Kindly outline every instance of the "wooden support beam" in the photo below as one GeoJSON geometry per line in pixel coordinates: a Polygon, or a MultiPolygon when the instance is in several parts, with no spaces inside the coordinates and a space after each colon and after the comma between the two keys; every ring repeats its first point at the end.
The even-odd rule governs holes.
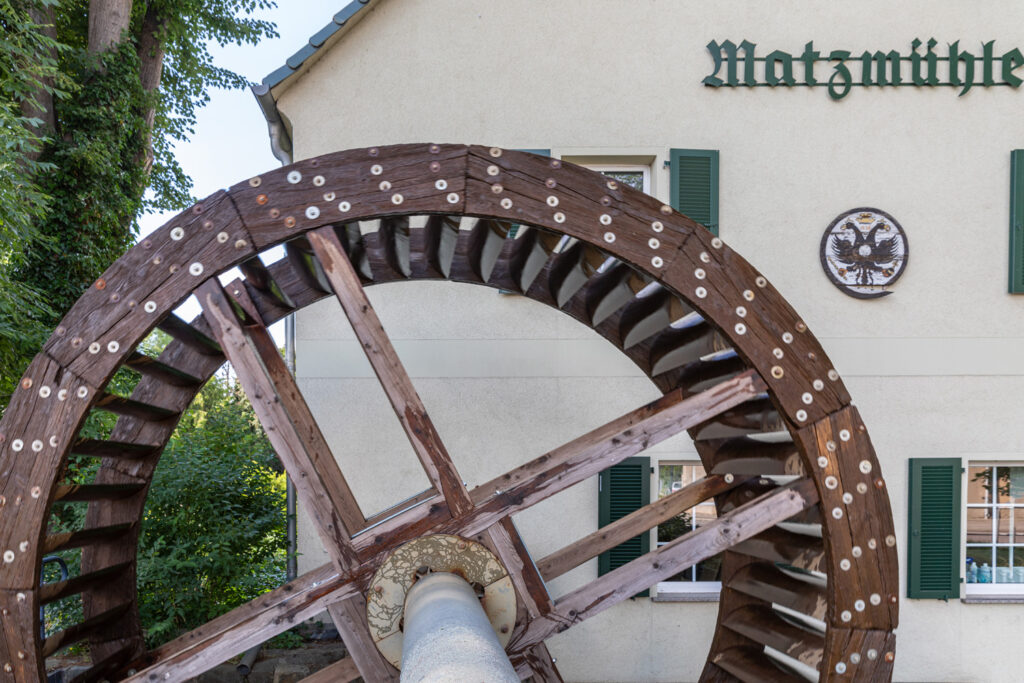
{"type": "Polygon", "coordinates": [[[310,232],[309,238],[315,253],[378,378],[430,481],[444,496],[453,515],[460,516],[468,512],[472,506],[468,492],[401,362],[370,303],[355,271],[344,252],[333,228],[329,227],[310,232]]]}
{"type": "Polygon", "coordinates": [[[172,683],[188,680],[232,657],[322,612],[333,602],[347,599],[358,593],[357,585],[344,579],[331,564],[326,564],[275,590],[265,594],[151,651],[138,661],[131,663],[138,672],[124,679],[133,683],[148,683],[152,681],[168,681],[172,683]]]}
{"type": "Polygon", "coordinates": [[[377,682],[398,681],[398,671],[383,656],[377,648],[369,631],[366,612],[366,603],[362,594],[358,593],[345,600],[334,602],[328,607],[328,611],[337,628],[348,651],[348,655],[353,659],[364,680],[377,682]]]}
{"type": "Polygon", "coordinates": [[[689,566],[708,558],[751,536],[764,530],[817,502],[817,493],[812,479],[801,479],[738,508],[610,572],[557,600],[554,609],[550,614],[532,621],[524,631],[510,643],[509,651],[521,652],[622,601],[689,566]]]}
{"type": "Polygon", "coordinates": [[[540,643],[526,650],[523,654],[524,659],[533,673],[532,683],[563,683],[563,679],[560,674],[555,665],[555,660],[544,643],[540,643]]]}
{"type": "Polygon", "coordinates": [[[133,351],[124,363],[125,366],[141,374],[149,376],[171,385],[182,387],[192,387],[201,385],[203,381],[199,378],[137,351],[133,351]]]}
{"type": "Polygon", "coordinates": [[[532,619],[547,613],[552,609],[552,601],[541,575],[511,518],[506,516],[485,532],[490,542],[489,546],[495,553],[511,577],[517,594],[525,609],[527,616],[532,619]]]}
{"type": "Polygon", "coordinates": [[[271,442],[295,485],[298,496],[315,521],[328,552],[340,570],[351,573],[358,563],[350,536],[364,526],[365,521],[322,433],[267,329],[255,319],[249,324],[243,324],[236,314],[232,304],[215,278],[200,286],[197,293],[214,335],[218,338],[271,442]]]}
{"type": "Polygon", "coordinates": [[[737,477],[728,482],[724,476],[711,475],[687,486],[618,520],[538,561],[538,567],[545,580],[556,578],[594,557],[682,513],[687,509],[738,486],[745,480],[737,477]]]}
{"type": "Polygon", "coordinates": [[[277,282],[258,256],[238,264],[239,268],[245,278],[245,281],[264,294],[272,298],[277,305],[291,309],[295,309],[295,303],[277,282]]]}
{"type": "Polygon", "coordinates": [[[676,391],[610,422],[473,490],[472,495],[476,508],[463,522],[452,521],[452,532],[471,536],[502,518],[531,506],[633,455],[754,396],[762,391],[764,385],[754,373],[748,372],[725,382],[696,396],[684,399],[681,392],[676,391]]]}

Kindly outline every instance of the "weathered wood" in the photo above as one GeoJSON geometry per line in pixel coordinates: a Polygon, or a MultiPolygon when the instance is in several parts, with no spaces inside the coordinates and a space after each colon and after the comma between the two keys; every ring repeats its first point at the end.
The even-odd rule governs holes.
{"type": "Polygon", "coordinates": [[[721,622],[724,626],[756,642],[779,651],[806,665],[816,669],[820,667],[824,645],[824,635],[798,627],[783,619],[770,607],[750,605],[734,611],[725,616],[721,622]]]}
{"type": "Polygon", "coordinates": [[[313,518],[324,541],[326,549],[341,571],[352,571],[358,563],[351,542],[351,535],[365,524],[365,520],[311,412],[267,330],[261,323],[243,324],[238,318],[227,296],[215,280],[209,280],[198,289],[200,303],[215,335],[220,341],[273,446],[291,476],[300,499],[313,518]]]}
{"type": "Polygon", "coordinates": [[[110,541],[119,538],[128,532],[134,525],[130,523],[123,523],[101,527],[88,527],[79,531],[58,533],[46,537],[41,547],[41,552],[45,554],[84,546],[95,543],[110,541]]]}
{"type": "MultiPolygon", "coordinates": [[[[291,266],[293,271],[304,284],[311,289],[317,290],[329,294],[330,288],[322,268],[317,261],[308,240],[304,237],[285,242],[286,257],[291,266]]],[[[334,230],[330,226],[327,230],[334,230]]]]}
{"type": "Polygon", "coordinates": [[[160,680],[174,683],[187,680],[248,649],[322,612],[332,603],[357,595],[358,588],[354,583],[346,582],[332,565],[324,565],[275,590],[265,594],[192,631],[181,636],[147,653],[145,657],[131,664],[138,672],[122,680],[138,683],[160,680]]]}
{"type": "Polygon", "coordinates": [[[179,414],[172,410],[111,394],[105,393],[93,403],[95,408],[120,415],[137,418],[148,421],[157,422],[176,418],[179,414]]]}
{"type": "Polygon", "coordinates": [[[360,593],[345,600],[335,602],[328,606],[328,611],[344,642],[349,656],[353,659],[362,677],[368,681],[398,681],[398,671],[383,656],[377,648],[369,631],[366,613],[366,601],[360,593]]]}
{"type": "Polygon", "coordinates": [[[530,623],[526,630],[510,644],[509,651],[522,651],[596,614],[677,573],[681,568],[694,565],[818,502],[812,479],[801,479],[740,507],[606,574],[557,600],[551,613],[530,623]]]}
{"type": "Polygon", "coordinates": [[[747,373],[692,398],[683,398],[681,392],[674,392],[612,421],[473,490],[471,495],[476,506],[464,525],[460,525],[464,533],[488,526],[496,520],[531,506],[635,454],[750,398],[760,392],[762,385],[756,377],[747,373]]]}
{"type": "Polygon", "coordinates": [[[93,658],[93,664],[89,669],[77,674],[70,679],[69,683],[97,683],[114,679],[115,675],[132,657],[135,649],[130,645],[124,645],[101,659],[93,658]]]}
{"type": "Polygon", "coordinates": [[[824,567],[824,545],[821,538],[794,533],[776,528],[772,528],[733,546],[732,551],[775,562],[779,562],[808,571],[821,571],[824,567]]]}
{"type": "Polygon", "coordinates": [[[184,371],[162,363],[156,359],[136,351],[131,353],[125,362],[125,366],[142,374],[150,376],[172,385],[185,387],[202,385],[203,381],[184,371]]]}
{"type": "Polygon", "coordinates": [[[457,220],[453,225],[451,220],[444,216],[433,215],[424,217],[411,217],[409,231],[410,277],[414,279],[441,279],[446,278],[450,268],[458,231],[457,220]]]}
{"type": "Polygon", "coordinates": [[[778,604],[816,619],[824,620],[828,605],[825,589],[787,575],[769,563],[750,563],[734,575],[728,582],[728,589],[740,592],[768,603],[778,604]]]}
{"type": "Polygon", "coordinates": [[[405,280],[409,274],[409,249],[408,218],[404,216],[397,216],[374,221],[378,225],[377,229],[363,234],[366,258],[369,265],[372,280],[377,283],[405,280]]]}
{"type": "Polygon", "coordinates": [[[240,263],[239,268],[247,283],[251,284],[254,288],[266,295],[273,298],[276,304],[287,309],[294,309],[296,305],[275,279],[258,256],[240,263]]]}
{"type": "Polygon", "coordinates": [[[543,642],[527,650],[522,654],[527,664],[533,673],[532,683],[563,683],[563,679],[555,665],[555,660],[551,655],[547,647],[543,642]]]}
{"type": "Polygon", "coordinates": [[[490,541],[488,545],[494,552],[511,577],[519,600],[523,605],[528,618],[532,619],[547,613],[552,609],[552,601],[541,575],[511,518],[505,517],[484,532],[490,541]]]}
{"type": "Polygon", "coordinates": [[[70,626],[47,637],[41,647],[42,656],[47,657],[56,652],[88,637],[91,633],[105,629],[122,616],[131,606],[131,602],[126,602],[121,605],[105,612],[88,618],[79,623],[70,626]]]}
{"type": "Polygon", "coordinates": [[[123,458],[134,459],[147,457],[160,450],[160,447],[151,445],[91,439],[80,439],[71,446],[71,453],[83,456],[107,458],[123,458]]]}
{"type": "Polygon", "coordinates": [[[217,342],[174,314],[170,314],[158,324],[158,328],[167,334],[193,349],[205,355],[223,355],[223,350],[217,342]]]}
{"type": "Polygon", "coordinates": [[[588,560],[680,514],[686,510],[742,483],[742,479],[727,481],[724,476],[713,475],[697,481],[608,525],[539,561],[537,566],[545,580],[550,580],[567,572],[588,560]]]}
{"type": "Polygon", "coordinates": [[[360,672],[354,661],[350,656],[346,657],[331,664],[317,672],[300,680],[300,683],[350,683],[361,677],[360,672]]]}
{"type": "Polygon", "coordinates": [[[133,564],[125,562],[110,567],[78,575],[63,581],[42,584],[38,591],[38,599],[41,604],[46,604],[70,595],[75,595],[92,586],[105,582],[110,579],[112,575],[123,572],[131,568],[133,564]]]}
{"type": "Polygon", "coordinates": [[[147,486],[137,483],[120,484],[72,485],[61,485],[56,488],[53,497],[55,501],[71,502],[80,501],[113,500],[130,497],[144,490],[147,486]]]}
{"type": "Polygon", "coordinates": [[[895,657],[895,634],[885,630],[852,629],[830,626],[826,633],[826,657],[822,665],[822,678],[829,680],[878,681],[887,681],[892,679],[895,657]],[[859,661],[854,663],[849,656],[854,653],[859,654],[859,661]]]}
{"type": "Polygon", "coordinates": [[[469,494],[397,354],[385,332],[333,230],[328,228],[309,233],[313,248],[352,327],[432,485],[443,494],[454,516],[464,515],[471,507],[469,494]]]}
{"type": "Polygon", "coordinates": [[[806,683],[806,679],[783,669],[762,652],[754,648],[734,647],[713,656],[711,662],[744,683],[806,683]]]}

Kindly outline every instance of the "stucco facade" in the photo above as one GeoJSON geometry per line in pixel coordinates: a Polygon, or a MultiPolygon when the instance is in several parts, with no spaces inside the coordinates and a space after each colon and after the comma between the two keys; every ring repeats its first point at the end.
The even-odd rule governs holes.
{"type": "MultiPolygon", "coordinates": [[[[295,160],[361,146],[421,141],[470,142],[513,148],[550,148],[552,156],[596,163],[630,162],[650,165],[650,194],[669,201],[668,154],[673,147],[719,150],[719,235],[771,279],[822,341],[866,421],[888,482],[902,563],[907,546],[907,458],[942,457],[1024,463],[1024,432],[1015,399],[1024,393],[1024,297],[1007,294],[1010,151],[1024,146],[1024,88],[977,86],[960,98],[954,87],[857,87],[837,102],[822,88],[709,88],[701,83],[714,69],[707,42],[750,39],[762,56],[775,49],[799,55],[811,40],[820,51],[910,51],[912,39],[936,38],[940,56],[953,41],[981,56],[983,43],[994,40],[996,55],[1024,45],[1024,5],[1007,1],[967,4],[952,1],[799,3],[568,0],[380,0],[367,6],[360,21],[271,91],[289,128],[295,160]],[[907,233],[912,259],[890,296],[868,301],[849,298],[828,282],[818,260],[821,234],[836,215],[862,205],[892,213],[907,233]]],[[[461,472],[471,487],[656,397],[658,392],[627,359],[592,332],[561,313],[520,297],[499,295],[491,289],[441,282],[371,287],[370,297],[461,472]]],[[[323,301],[297,316],[296,354],[298,379],[367,515],[427,488],[425,478],[335,301],[323,301]]],[[[549,642],[563,676],[572,681],[688,681],[698,677],[713,632],[717,603],[659,603],[639,598],[614,608],[549,642]]],[[[906,599],[904,587],[897,641],[896,680],[1010,680],[1024,662],[1017,640],[1024,625],[1024,604],[982,604],[906,599]]],[[[597,528],[597,484],[592,479],[515,518],[535,558],[555,550],[597,528]]],[[[314,530],[300,518],[300,570],[326,561],[314,530]]],[[[653,459],[697,460],[691,442],[681,437],[652,449],[653,459]]],[[[552,583],[555,596],[595,576],[595,560],[552,583]]],[[[822,62],[820,80],[833,72],[822,62]]]]}

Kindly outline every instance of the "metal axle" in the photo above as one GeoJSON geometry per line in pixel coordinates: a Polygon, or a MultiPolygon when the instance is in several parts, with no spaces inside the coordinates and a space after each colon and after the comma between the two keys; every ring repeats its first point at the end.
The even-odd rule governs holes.
{"type": "Polygon", "coordinates": [[[463,579],[455,574],[440,572],[429,574],[417,581],[409,591],[405,602],[401,676],[401,683],[516,683],[520,680],[502,648],[473,588],[463,579]]]}

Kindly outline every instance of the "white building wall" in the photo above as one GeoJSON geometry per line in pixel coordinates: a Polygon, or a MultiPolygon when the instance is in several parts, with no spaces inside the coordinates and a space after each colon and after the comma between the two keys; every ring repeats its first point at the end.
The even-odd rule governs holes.
{"type": "MultiPolygon", "coordinates": [[[[906,560],[907,458],[935,456],[1024,461],[1024,432],[1015,398],[1024,394],[1024,298],[1006,294],[1009,152],[1024,145],[1024,90],[978,87],[959,99],[952,88],[855,88],[842,102],[831,101],[823,88],[706,89],[700,82],[711,70],[707,41],[750,39],[763,55],[776,48],[798,55],[812,38],[818,50],[908,50],[913,37],[960,43],[975,53],[982,42],[995,39],[997,53],[1024,45],[1024,4],[1009,2],[720,2],[577,0],[385,0],[310,69],[274,92],[293,129],[296,159],[353,147],[416,141],[473,142],[515,148],[551,148],[553,156],[641,156],[653,160],[652,194],[668,200],[667,153],[673,147],[720,149],[720,235],[771,279],[821,339],[865,418],[889,485],[901,557],[906,560]],[[875,206],[895,216],[908,234],[911,261],[891,296],[870,302],[848,298],[827,282],[817,258],[821,234],[835,215],[858,206],[875,206]]],[[[471,486],[655,397],[656,391],[617,351],[568,317],[533,302],[465,285],[422,283],[373,287],[369,294],[453,456],[471,486]]],[[[336,304],[328,300],[298,316],[297,374],[367,515],[427,485],[336,304]]],[[[622,605],[551,641],[566,678],[577,681],[694,680],[702,667],[718,605],[637,602],[622,605]]],[[[1018,643],[1024,605],[983,605],[902,599],[896,663],[897,680],[1004,680],[1024,662],[1018,643]]],[[[589,481],[516,519],[537,558],[596,528],[596,482],[589,481]]],[[[314,533],[303,522],[300,566],[311,567],[325,561],[314,533]]],[[[693,459],[692,444],[677,438],[651,454],[668,459],[693,459]]],[[[554,583],[555,594],[595,575],[595,561],[554,583]]]]}

